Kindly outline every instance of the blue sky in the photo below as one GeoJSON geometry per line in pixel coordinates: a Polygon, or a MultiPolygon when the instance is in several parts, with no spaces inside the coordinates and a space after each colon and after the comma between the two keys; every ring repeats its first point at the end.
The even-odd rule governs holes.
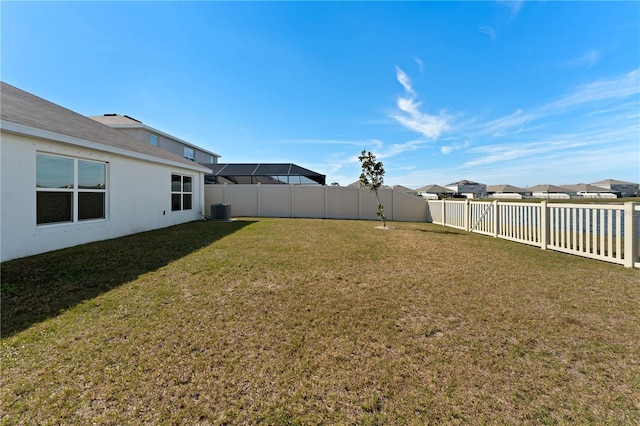
{"type": "Polygon", "coordinates": [[[640,2],[279,2],[0,2],[1,10],[1,80],[87,116],[108,113],[127,114],[151,126],[223,155],[220,162],[292,162],[327,175],[327,181],[346,185],[359,179],[358,153],[364,149],[373,151],[386,167],[385,184],[416,188],[428,184],[446,184],[464,179],[490,184],[532,185],[589,183],[608,178],[640,182],[640,2]]]}

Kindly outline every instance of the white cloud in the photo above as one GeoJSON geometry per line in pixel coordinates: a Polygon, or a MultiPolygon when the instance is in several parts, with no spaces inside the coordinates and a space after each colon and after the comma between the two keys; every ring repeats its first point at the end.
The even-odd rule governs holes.
{"type": "MultiPolygon", "coordinates": [[[[610,102],[616,100],[622,100],[640,93],[640,69],[637,69],[616,78],[605,80],[601,80],[579,86],[561,97],[529,112],[525,112],[520,109],[511,114],[477,125],[477,131],[481,134],[487,134],[494,138],[520,132],[534,130],[531,124],[542,119],[561,115],[584,106],[598,102],[610,102]]],[[[593,110],[588,112],[593,115],[593,110]]]]}
{"type": "Polygon", "coordinates": [[[402,85],[406,92],[415,97],[415,93],[411,85],[411,81],[410,79],[405,72],[398,67],[396,67],[396,77],[399,83],[402,85]]]}
{"type": "Polygon", "coordinates": [[[487,26],[482,26],[478,27],[479,32],[483,33],[488,35],[492,41],[495,41],[496,37],[496,31],[493,27],[486,25],[487,26]]]}
{"type": "MultiPolygon", "coordinates": [[[[438,159],[433,163],[425,159],[420,164],[429,164],[406,173],[399,172],[387,178],[388,183],[415,187],[430,183],[444,184],[464,178],[491,184],[506,183],[524,187],[542,183],[566,184],[593,181],[609,178],[637,181],[639,177],[638,171],[640,122],[640,68],[620,75],[589,82],[571,88],[556,98],[529,109],[522,108],[504,116],[487,120],[472,117],[462,121],[457,119],[437,150],[431,153],[438,159]]],[[[398,111],[394,118],[409,128],[414,127],[418,132],[422,106],[416,97],[406,94],[398,98],[398,111]]],[[[388,154],[431,146],[432,139],[420,132],[424,139],[397,145],[381,152],[388,154]]],[[[429,116],[424,121],[425,126],[436,134],[434,122],[441,117],[429,116]]],[[[443,117],[442,125],[450,125],[448,118],[443,117]]]]}
{"type": "MultiPolygon", "coordinates": [[[[486,145],[472,149],[473,154],[479,154],[475,158],[464,163],[464,166],[471,167],[500,163],[526,158],[527,162],[535,162],[541,166],[545,165],[545,160],[541,160],[541,155],[559,155],[568,160],[579,154],[582,158],[587,158],[590,152],[601,151],[608,147],[627,152],[627,155],[634,152],[638,152],[637,136],[640,131],[640,123],[630,125],[623,122],[618,125],[611,126],[611,121],[605,116],[604,120],[594,123],[594,129],[587,128],[580,132],[535,137],[531,142],[486,145]]],[[[592,156],[591,161],[597,161],[597,156],[592,156]]]]}
{"type": "Polygon", "coordinates": [[[445,131],[449,129],[449,117],[442,111],[438,116],[425,113],[420,110],[421,102],[416,101],[417,95],[412,86],[409,77],[398,67],[396,67],[398,82],[402,85],[405,90],[405,96],[400,96],[397,100],[397,106],[399,111],[390,116],[407,128],[416,132],[428,139],[435,140],[445,131]]]}
{"type": "Polygon", "coordinates": [[[557,65],[559,67],[580,67],[585,66],[589,68],[597,64],[600,60],[602,56],[602,51],[595,49],[590,49],[582,55],[578,57],[568,60],[557,65]]]}
{"type": "Polygon", "coordinates": [[[423,63],[421,59],[417,57],[414,57],[414,61],[418,64],[420,72],[422,73],[423,71],[423,63]]]}
{"type": "Polygon", "coordinates": [[[524,114],[522,110],[518,110],[507,116],[498,118],[482,124],[479,127],[481,133],[489,134],[493,137],[503,136],[504,134],[516,131],[517,129],[521,129],[525,124],[538,117],[534,114],[524,114]]]}
{"type": "Polygon", "coordinates": [[[524,0],[517,0],[513,1],[509,0],[505,1],[506,0],[498,0],[498,3],[509,8],[511,18],[515,18],[518,16],[524,5],[524,0]]]}
{"type": "Polygon", "coordinates": [[[577,87],[571,92],[548,104],[539,109],[545,113],[556,112],[569,109],[583,104],[614,99],[620,99],[639,94],[640,92],[640,68],[613,79],[597,81],[577,87]]]}
{"type": "Polygon", "coordinates": [[[447,155],[455,151],[465,148],[469,147],[470,143],[469,141],[465,141],[464,143],[455,143],[451,145],[447,145],[440,147],[440,151],[443,155],[447,155]]]}

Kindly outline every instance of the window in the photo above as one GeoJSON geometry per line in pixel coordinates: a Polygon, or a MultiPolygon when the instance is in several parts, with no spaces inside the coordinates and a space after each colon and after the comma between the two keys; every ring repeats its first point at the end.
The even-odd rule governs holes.
{"type": "Polygon", "coordinates": [[[192,208],[193,187],[192,182],[193,178],[190,176],[186,176],[175,174],[171,174],[171,211],[191,210],[192,208]]]}
{"type": "Polygon", "coordinates": [[[159,146],[158,141],[158,136],[153,134],[152,133],[149,137],[149,141],[151,145],[158,147],[159,146]]]}
{"type": "Polygon", "coordinates": [[[215,158],[214,156],[210,156],[210,164],[214,164],[215,162],[215,158]]]}
{"type": "Polygon", "coordinates": [[[36,221],[37,225],[64,222],[74,222],[97,219],[104,219],[106,215],[106,163],[40,154],[36,155],[36,221]]]}
{"type": "Polygon", "coordinates": [[[194,150],[190,148],[186,147],[184,147],[184,157],[189,160],[194,161],[195,161],[195,159],[194,150]]]}

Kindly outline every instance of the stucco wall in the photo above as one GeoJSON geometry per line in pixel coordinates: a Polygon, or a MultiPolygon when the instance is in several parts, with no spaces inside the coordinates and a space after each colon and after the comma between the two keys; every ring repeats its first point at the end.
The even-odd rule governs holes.
{"type": "MultiPolygon", "coordinates": [[[[210,163],[212,155],[200,150],[193,146],[189,146],[179,141],[167,137],[160,133],[152,132],[144,128],[124,128],[116,127],[116,129],[120,131],[136,138],[146,143],[150,143],[149,140],[151,134],[158,136],[158,147],[182,157],[184,156],[184,146],[194,150],[195,163],[210,163]]],[[[214,156],[214,161],[218,161],[215,158],[214,156]]]]}
{"type": "Polygon", "coordinates": [[[3,132],[0,148],[0,182],[1,186],[0,207],[0,261],[8,260],[94,241],[108,239],[200,219],[204,200],[204,174],[195,171],[136,159],[77,146],[15,135],[3,132]],[[77,158],[107,162],[107,204],[106,219],[73,223],[36,225],[36,152],[62,155],[77,158]],[[171,173],[176,173],[193,176],[193,210],[171,212],[171,173]]]}

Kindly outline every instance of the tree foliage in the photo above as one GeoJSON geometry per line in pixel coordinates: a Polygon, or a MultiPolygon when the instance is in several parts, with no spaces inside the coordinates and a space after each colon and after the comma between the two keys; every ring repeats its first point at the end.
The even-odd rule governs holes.
{"type": "Polygon", "coordinates": [[[384,206],[381,204],[378,191],[382,186],[384,182],[384,177],[385,171],[382,162],[378,161],[373,153],[369,151],[363,150],[358,158],[362,166],[362,172],[359,178],[360,184],[375,193],[376,199],[378,204],[377,215],[383,223],[383,227],[386,227],[386,222],[387,218],[384,214],[384,206]]]}

